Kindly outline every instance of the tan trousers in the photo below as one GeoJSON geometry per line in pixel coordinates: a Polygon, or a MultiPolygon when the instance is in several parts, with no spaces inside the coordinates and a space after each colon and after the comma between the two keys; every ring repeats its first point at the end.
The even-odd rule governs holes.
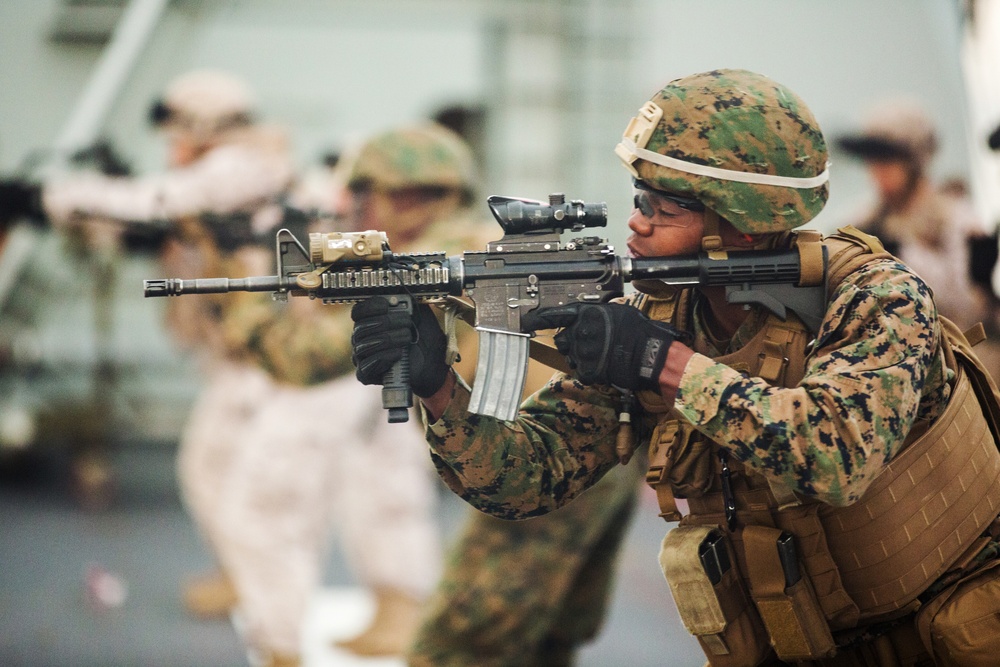
{"type": "Polygon", "coordinates": [[[387,424],[379,388],[362,386],[352,375],[308,389],[274,384],[255,369],[227,367],[217,375],[197,405],[182,445],[180,464],[181,482],[187,502],[237,589],[249,644],[259,649],[283,653],[298,653],[302,624],[310,598],[320,584],[331,525],[336,525],[348,563],[361,583],[369,587],[390,587],[419,598],[429,595],[440,572],[440,539],[435,521],[436,485],[423,436],[414,419],[405,424],[387,424]]]}

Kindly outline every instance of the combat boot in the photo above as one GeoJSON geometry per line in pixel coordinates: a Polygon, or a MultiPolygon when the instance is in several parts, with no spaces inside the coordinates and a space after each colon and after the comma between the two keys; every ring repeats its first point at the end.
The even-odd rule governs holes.
{"type": "Polygon", "coordinates": [[[235,588],[228,576],[220,570],[212,573],[194,578],[185,583],[183,590],[183,600],[185,609],[193,616],[203,619],[219,619],[228,618],[232,609],[236,606],[238,600],[235,588]]]}
{"type": "Polygon", "coordinates": [[[422,605],[418,600],[396,589],[383,588],[375,590],[376,606],[374,617],[369,627],[359,635],[351,639],[334,642],[337,647],[361,656],[379,656],[402,655],[412,641],[421,619],[422,605]]]}

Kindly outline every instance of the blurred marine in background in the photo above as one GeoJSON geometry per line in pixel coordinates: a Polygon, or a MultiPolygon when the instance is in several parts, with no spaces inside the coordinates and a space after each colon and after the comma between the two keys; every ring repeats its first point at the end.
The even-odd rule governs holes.
{"type": "Polygon", "coordinates": [[[985,236],[971,203],[961,190],[937,186],[931,179],[929,168],[938,147],[937,133],[930,118],[920,105],[909,99],[889,99],[873,107],[859,133],[839,138],[839,146],[848,153],[863,159],[878,195],[878,201],[853,224],[878,237],[888,250],[915,270],[941,298],[937,303],[942,314],[967,327],[985,318],[991,300],[988,291],[972,280],[969,248],[971,239],[985,236]]]}
{"type": "MultiPolygon", "coordinates": [[[[151,110],[150,121],[167,136],[169,166],[164,172],[134,177],[86,173],[51,180],[38,187],[36,200],[55,228],[82,235],[91,247],[108,248],[156,247],[166,271],[190,277],[213,275],[239,276],[271,269],[274,259],[270,247],[275,227],[286,223],[282,202],[294,180],[295,172],[284,131],[256,121],[253,96],[242,81],[225,72],[198,69],[175,78],[151,110]]],[[[267,295],[243,295],[240,300],[179,300],[168,304],[167,324],[176,342],[198,356],[207,380],[182,434],[178,455],[178,476],[181,494],[189,512],[220,563],[220,572],[188,584],[184,597],[188,609],[199,616],[227,615],[237,602],[238,594],[231,575],[232,533],[257,531],[254,523],[226,524],[223,500],[235,482],[229,474],[242,447],[242,428],[274,392],[274,383],[265,372],[245,360],[245,353],[225,338],[225,311],[245,301],[267,299],[267,295]]]]}
{"type": "MultiPolygon", "coordinates": [[[[374,594],[375,609],[371,624],[357,636],[338,641],[334,647],[364,656],[400,656],[412,638],[424,603],[440,574],[440,538],[435,516],[437,485],[426,457],[426,446],[415,418],[404,424],[388,424],[378,389],[359,386],[352,374],[349,308],[303,299],[297,299],[278,309],[271,302],[245,301],[227,311],[226,338],[278,383],[275,394],[257,411],[243,434],[234,482],[242,487],[223,497],[227,527],[249,522],[272,527],[269,532],[233,534],[235,573],[254,585],[239,597],[254,596],[257,615],[250,629],[271,633],[280,628],[287,661],[273,664],[293,664],[291,651],[298,641],[309,595],[319,586],[329,524],[335,524],[348,564],[362,584],[374,594]]],[[[372,138],[342,163],[350,187],[343,221],[348,231],[374,229],[389,233],[395,252],[417,249],[415,243],[455,237],[458,225],[438,224],[462,206],[471,185],[470,163],[463,146],[442,130],[421,127],[372,138]]]]}

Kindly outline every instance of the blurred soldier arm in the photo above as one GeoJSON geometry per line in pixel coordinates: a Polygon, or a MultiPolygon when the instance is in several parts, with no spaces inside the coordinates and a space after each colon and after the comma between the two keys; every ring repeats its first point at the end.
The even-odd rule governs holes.
{"type": "Polygon", "coordinates": [[[297,386],[309,386],[321,383],[353,372],[350,341],[352,326],[349,307],[338,305],[325,305],[318,301],[295,299],[290,303],[278,303],[257,298],[246,299],[227,309],[222,322],[224,345],[231,355],[244,357],[265,370],[277,381],[297,386]]]}
{"type": "Polygon", "coordinates": [[[168,220],[201,213],[232,213],[261,203],[267,193],[279,193],[292,179],[292,167],[287,158],[279,154],[267,154],[237,144],[215,148],[195,163],[158,174],[134,178],[110,177],[95,173],[79,175],[45,184],[42,191],[42,202],[45,211],[56,224],[68,222],[77,214],[85,216],[102,216],[124,221],[143,221],[168,220]]]}

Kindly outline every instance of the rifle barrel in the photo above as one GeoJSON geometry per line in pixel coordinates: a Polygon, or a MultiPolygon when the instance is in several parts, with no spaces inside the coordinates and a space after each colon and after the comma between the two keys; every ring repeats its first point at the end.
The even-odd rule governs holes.
{"type": "Polygon", "coordinates": [[[208,294],[234,292],[238,291],[247,292],[271,292],[288,290],[294,287],[288,279],[280,276],[255,276],[244,278],[212,278],[190,279],[160,279],[144,280],[144,297],[178,296],[189,294],[208,294]]]}

